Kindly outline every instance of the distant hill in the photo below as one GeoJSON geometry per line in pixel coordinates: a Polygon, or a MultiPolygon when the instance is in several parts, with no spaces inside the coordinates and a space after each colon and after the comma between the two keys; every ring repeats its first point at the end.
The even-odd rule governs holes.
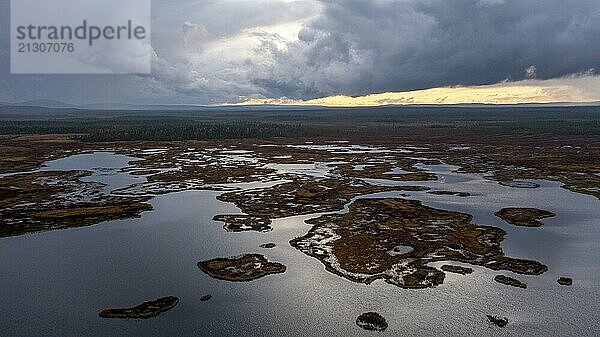
{"type": "Polygon", "coordinates": [[[147,105],[116,103],[97,103],[95,104],[89,104],[80,106],[81,108],[93,110],[130,110],[165,111],[199,111],[222,110],[238,111],[257,110],[280,110],[284,109],[291,110],[312,110],[323,109],[323,107],[318,106],[280,105],[230,105],[214,106],[204,105],[168,104],[147,105]]]}
{"type": "Polygon", "coordinates": [[[52,108],[77,108],[78,106],[74,104],[67,103],[59,101],[53,100],[39,99],[41,100],[34,100],[16,103],[0,102],[0,106],[4,106],[27,107],[31,107],[52,108]]]}

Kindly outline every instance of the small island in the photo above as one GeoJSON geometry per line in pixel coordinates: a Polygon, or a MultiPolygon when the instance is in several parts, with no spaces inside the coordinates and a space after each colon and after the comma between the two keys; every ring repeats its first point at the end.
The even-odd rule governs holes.
{"type": "Polygon", "coordinates": [[[523,288],[527,288],[526,284],[514,278],[503,275],[497,275],[494,279],[496,282],[515,287],[523,288]]]}
{"type": "Polygon", "coordinates": [[[425,193],[436,195],[456,196],[461,197],[469,197],[471,193],[465,192],[446,191],[444,190],[437,190],[435,191],[430,191],[425,193]]]}
{"type": "Polygon", "coordinates": [[[570,278],[566,277],[560,277],[557,281],[560,285],[571,286],[573,282],[574,281],[570,278]]]}
{"type": "Polygon", "coordinates": [[[385,330],[388,326],[386,319],[381,315],[375,312],[368,312],[360,315],[356,320],[356,324],[360,327],[366,330],[375,331],[381,331],[385,330]]]}
{"type": "Polygon", "coordinates": [[[509,223],[517,226],[534,227],[538,227],[542,226],[542,222],[539,220],[546,218],[554,217],[556,215],[550,211],[531,208],[504,208],[494,213],[497,216],[509,223]]]}
{"type": "Polygon", "coordinates": [[[263,255],[257,254],[247,254],[228,258],[218,258],[210,260],[197,262],[198,267],[205,273],[214,278],[224,280],[236,282],[242,282],[251,281],[268,275],[282,273],[286,272],[286,267],[282,264],[274,262],[269,262],[263,255]]]}
{"type": "Polygon", "coordinates": [[[460,274],[464,275],[473,273],[473,269],[472,268],[464,267],[453,265],[443,265],[441,268],[443,271],[460,274]]]}
{"type": "Polygon", "coordinates": [[[133,307],[125,308],[105,309],[100,312],[98,316],[105,318],[114,318],[137,319],[145,319],[155,317],[161,313],[169,310],[176,306],[179,302],[179,298],[172,296],[167,296],[151,301],[144,302],[133,307]]]}
{"type": "Polygon", "coordinates": [[[214,222],[215,221],[223,222],[224,224],[223,228],[229,232],[242,232],[249,231],[268,232],[272,230],[271,224],[271,220],[269,218],[256,216],[252,216],[240,214],[239,215],[233,214],[229,214],[225,215],[217,215],[213,217],[214,222]]]}
{"type": "Polygon", "coordinates": [[[499,327],[505,327],[508,323],[508,319],[503,317],[496,316],[490,315],[486,315],[486,316],[490,322],[499,327]]]}

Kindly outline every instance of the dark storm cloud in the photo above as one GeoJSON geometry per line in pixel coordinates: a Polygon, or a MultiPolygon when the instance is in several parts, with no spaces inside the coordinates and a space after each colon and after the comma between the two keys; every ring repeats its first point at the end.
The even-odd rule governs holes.
{"type": "MultiPolygon", "coordinates": [[[[0,101],[22,101],[34,99],[52,99],[70,102],[196,103],[205,104],[237,101],[244,98],[310,98],[336,94],[358,95],[376,92],[397,91],[452,85],[472,85],[494,83],[509,80],[555,78],[600,68],[600,0],[592,0],[334,0],[317,2],[313,0],[201,0],[153,0],[152,44],[155,52],[152,75],[143,76],[130,75],[104,76],[72,75],[10,75],[9,70],[9,0],[0,0],[0,101]],[[288,42],[302,24],[296,41],[288,42]]],[[[600,83],[600,77],[590,77],[592,83],[600,83]]]]}
{"type": "Polygon", "coordinates": [[[261,51],[272,55],[275,61],[270,67],[256,68],[251,79],[269,95],[302,98],[340,93],[347,94],[363,94],[372,92],[395,91],[460,84],[469,85],[496,83],[507,79],[517,80],[535,76],[539,79],[554,78],[600,67],[600,0],[565,1],[561,0],[415,0],[393,1],[332,0],[324,2],[323,13],[315,20],[306,25],[299,35],[299,41],[289,45],[287,50],[281,51],[264,41],[261,51]]]}

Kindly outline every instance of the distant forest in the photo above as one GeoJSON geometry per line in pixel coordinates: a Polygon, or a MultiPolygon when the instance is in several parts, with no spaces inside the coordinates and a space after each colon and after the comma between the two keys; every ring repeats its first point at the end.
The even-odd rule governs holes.
{"type": "Polygon", "coordinates": [[[17,135],[30,134],[77,134],[80,140],[94,142],[117,141],[149,140],[162,141],[189,140],[213,140],[250,138],[265,139],[277,137],[306,137],[319,135],[314,129],[298,125],[243,121],[205,122],[185,120],[154,119],[150,120],[110,120],[105,119],[101,120],[66,120],[2,121],[0,127],[0,134],[7,135],[13,134],[17,135]]]}
{"type": "Polygon", "coordinates": [[[553,135],[600,136],[600,107],[529,107],[525,106],[509,107],[392,107],[336,109],[332,108],[296,109],[235,110],[219,109],[196,111],[155,111],[151,110],[99,111],[86,110],[14,107],[2,106],[0,110],[0,135],[51,134],[74,134],[83,141],[93,142],[147,140],[165,141],[184,140],[261,139],[280,137],[296,138],[311,137],[372,137],[414,135],[437,135],[466,136],[544,134],[553,135]]]}

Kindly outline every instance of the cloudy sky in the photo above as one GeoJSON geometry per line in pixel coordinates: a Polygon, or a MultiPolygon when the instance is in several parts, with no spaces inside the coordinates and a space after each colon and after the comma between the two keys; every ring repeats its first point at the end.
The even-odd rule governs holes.
{"type": "Polygon", "coordinates": [[[0,101],[16,102],[38,99],[49,99],[75,103],[119,102],[154,104],[161,103],[212,104],[235,103],[309,103],[331,105],[486,102],[497,103],[587,101],[600,101],[600,0],[334,0],[324,1],[302,0],[153,0],[152,35],[153,62],[151,75],[10,75],[9,0],[0,0],[0,101]]]}

